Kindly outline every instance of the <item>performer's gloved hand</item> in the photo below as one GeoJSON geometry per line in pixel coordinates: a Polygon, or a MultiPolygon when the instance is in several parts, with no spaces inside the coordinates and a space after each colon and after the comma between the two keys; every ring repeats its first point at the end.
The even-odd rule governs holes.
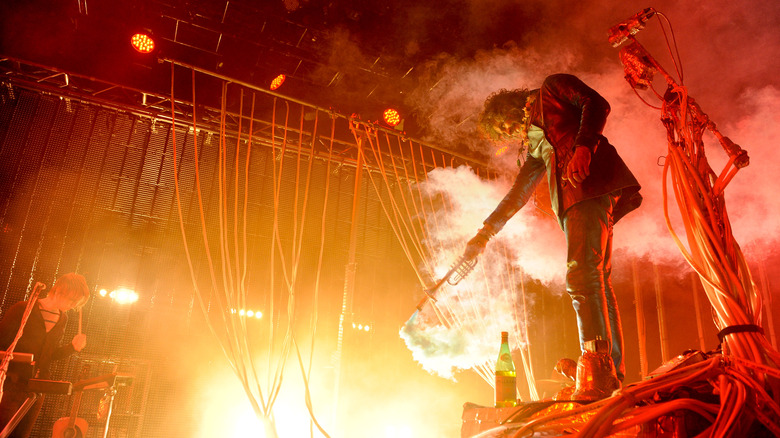
{"type": "Polygon", "coordinates": [[[487,225],[479,230],[477,234],[468,242],[464,254],[464,258],[471,261],[483,252],[487,243],[494,234],[487,225]]]}
{"type": "Polygon", "coordinates": [[[569,161],[563,179],[568,180],[575,188],[589,176],[589,168],[591,160],[591,152],[587,147],[581,146],[575,146],[573,157],[569,161]]]}

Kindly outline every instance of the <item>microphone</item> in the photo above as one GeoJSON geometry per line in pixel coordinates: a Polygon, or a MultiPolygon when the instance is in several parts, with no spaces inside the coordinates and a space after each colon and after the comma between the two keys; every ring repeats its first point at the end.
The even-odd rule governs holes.
{"type": "Polygon", "coordinates": [[[613,47],[617,47],[627,40],[629,36],[634,35],[644,28],[644,24],[652,17],[655,15],[656,11],[654,8],[650,7],[639,12],[628,19],[612,27],[608,31],[608,39],[613,47]]]}

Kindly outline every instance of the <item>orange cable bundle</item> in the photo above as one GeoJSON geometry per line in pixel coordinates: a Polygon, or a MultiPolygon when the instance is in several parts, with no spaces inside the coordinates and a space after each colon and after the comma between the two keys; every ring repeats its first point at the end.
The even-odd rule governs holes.
{"type": "MultiPolygon", "coordinates": [[[[293,238],[289,248],[284,248],[279,231],[279,210],[283,185],[282,177],[288,143],[288,132],[296,130],[288,125],[290,109],[287,102],[278,162],[273,159],[273,225],[270,252],[270,291],[276,290],[275,265],[279,261],[283,274],[288,320],[280,325],[280,335],[275,334],[274,292],[270,294],[268,347],[271,351],[276,346],[279,350],[277,355],[268,354],[266,387],[261,383],[260,366],[250,345],[250,328],[243,313],[235,310],[245,308],[247,303],[248,245],[247,235],[250,182],[250,163],[255,115],[255,93],[252,98],[247,139],[242,141],[244,87],[240,88],[240,107],[235,151],[228,150],[227,116],[228,82],[222,82],[222,100],[217,160],[217,219],[207,218],[202,191],[196,105],[196,71],[192,68],[192,125],[194,190],[199,211],[200,243],[186,234],[180,183],[180,174],[176,135],[175,65],[171,63],[171,104],[174,189],[184,249],[195,293],[208,328],[214,336],[233,372],[239,380],[257,418],[264,421],[265,436],[277,436],[273,410],[281,389],[286,361],[294,348],[305,384],[305,403],[313,424],[324,436],[329,437],[314,415],[308,381],[313,357],[308,358],[308,370],[304,363],[299,346],[293,336],[297,281],[302,252],[303,234],[309,198],[313,159],[302,167],[304,150],[303,107],[298,132],[293,206],[293,238]],[[190,247],[190,239],[202,245],[209,276],[210,295],[205,299],[197,276],[190,247]],[[232,170],[228,162],[229,153],[236,154],[232,170]],[[219,316],[211,319],[209,308],[213,305],[219,316]],[[240,167],[242,159],[246,163],[242,172],[240,167]]],[[[315,286],[315,310],[312,316],[312,331],[316,325],[316,306],[323,255],[325,231],[325,201],[323,205],[318,267],[315,286]]],[[[277,102],[274,98],[271,128],[271,152],[276,155],[277,102]]],[[[335,118],[331,129],[328,168],[332,160],[335,125],[335,118]]],[[[329,171],[326,181],[326,202],[330,178],[329,171]]],[[[318,113],[314,119],[314,132],[319,121],[318,113]]],[[[313,142],[305,153],[312,155],[313,142]]]]}
{"type": "MultiPolygon", "coordinates": [[[[688,94],[687,88],[676,82],[634,38],[632,31],[625,39],[632,42],[621,51],[621,59],[626,65],[627,79],[634,89],[648,87],[630,79],[638,61],[646,71],[661,73],[669,86],[665,95],[653,91],[662,102],[662,121],[667,131],[668,153],[665,161],[662,188],[666,223],[683,256],[699,276],[712,307],[714,322],[720,333],[722,352],[703,354],[705,359],[626,387],[612,397],[568,412],[544,416],[530,421],[511,436],[518,438],[531,432],[575,430],[577,437],[599,437],[654,423],[665,417],[687,411],[695,413],[709,424],[696,436],[717,437],[744,436],[760,424],[769,433],[780,437],[780,354],[768,342],[761,327],[761,298],[740,248],[733,236],[725,205],[724,190],[739,169],[748,165],[747,153],[717,131],[715,125],[688,94]],[[713,133],[729,156],[729,161],[718,176],[710,167],[706,158],[702,136],[706,128],[713,133]],[[688,247],[681,241],[673,227],[668,208],[668,183],[669,179],[686,233],[688,247]],[[711,396],[706,401],[690,396],[660,400],[655,397],[676,388],[694,388],[711,396]],[[596,412],[591,420],[571,422],[589,412],[596,412]]],[[[682,69],[674,62],[680,79],[682,69]]],[[[654,9],[653,14],[666,18],[654,9]]]]}

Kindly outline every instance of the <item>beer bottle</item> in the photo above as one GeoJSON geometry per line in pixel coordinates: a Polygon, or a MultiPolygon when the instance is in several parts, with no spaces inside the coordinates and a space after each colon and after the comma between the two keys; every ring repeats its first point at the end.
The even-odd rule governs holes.
{"type": "Polygon", "coordinates": [[[501,344],[498,357],[495,368],[495,407],[511,407],[516,406],[517,402],[516,383],[516,373],[508,343],[508,332],[501,332],[501,344]]]}

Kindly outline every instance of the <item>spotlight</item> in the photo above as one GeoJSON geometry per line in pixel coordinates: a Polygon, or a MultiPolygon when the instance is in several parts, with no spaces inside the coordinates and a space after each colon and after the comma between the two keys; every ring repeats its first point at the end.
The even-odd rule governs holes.
{"type": "Polygon", "coordinates": [[[154,40],[152,39],[150,35],[143,33],[135,33],[131,38],[131,44],[135,50],[142,54],[146,54],[150,53],[154,50],[155,46],[154,40]]]}
{"type": "Polygon", "coordinates": [[[357,331],[363,332],[367,332],[371,331],[371,328],[369,324],[365,324],[356,322],[352,322],[352,328],[356,330],[357,331]]]}
{"type": "Polygon", "coordinates": [[[130,304],[138,301],[139,297],[138,293],[131,289],[125,288],[118,288],[108,294],[111,299],[115,302],[119,304],[130,304]]]}
{"type": "Polygon", "coordinates": [[[269,86],[270,90],[276,90],[281,87],[284,82],[286,78],[286,75],[282,74],[280,74],[274,78],[271,82],[269,86]]]}
{"type": "Polygon", "coordinates": [[[257,319],[262,319],[263,315],[261,311],[257,310],[258,311],[247,309],[240,309],[232,308],[228,311],[232,314],[237,314],[242,317],[252,318],[257,319]]]}
{"type": "Polygon", "coordinates": [[[401,115],[395,108],[389,108],[384,111],[383,115],[383,119],[388,125],[392,127],[396,127],[401,121],[401,115]]]}

